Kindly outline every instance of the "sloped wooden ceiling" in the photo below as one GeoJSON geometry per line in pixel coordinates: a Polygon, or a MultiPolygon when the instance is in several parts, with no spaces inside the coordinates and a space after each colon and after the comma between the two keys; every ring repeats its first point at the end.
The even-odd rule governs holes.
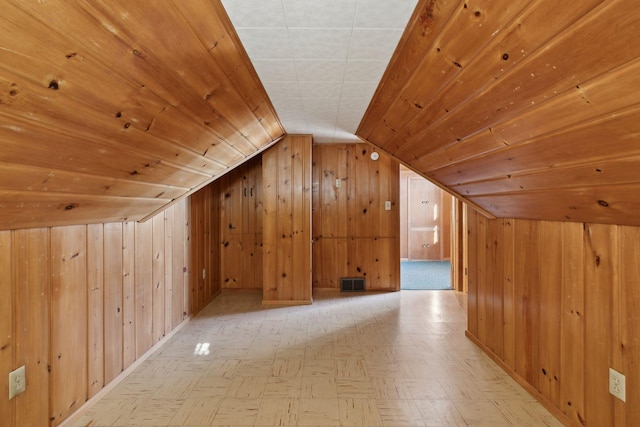
{"type": "Polygon", "coordinates": [[[0,229],[140,219],[200,187],[281,137],[285,133],[219,1],[203,0],[176,1],[86,0],[2,0],[0,47],[0,229]]]}
{"type": "Polygon", "coordinates": [[[636,0],[606,1],[586,0],[566,2],[552,1],[473,0],[453,1],[421,0],[356,134],[395,156],[415,170],[496,216],[556,220],[584,221],[640,225],[640,24],[640,11],[636,0]]]}

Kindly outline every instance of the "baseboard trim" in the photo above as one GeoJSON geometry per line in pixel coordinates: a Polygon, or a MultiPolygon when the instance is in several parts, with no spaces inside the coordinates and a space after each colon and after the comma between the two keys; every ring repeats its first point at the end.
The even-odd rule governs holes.
{"type": "Polygon", "coordinates": [[[311,300],[263,300],[262,303],[263,306],[285,306],[306,305],[310,305],[314,302],[311,300]]]}
{"type": "Polygon", "coordinates": [[[145,361],[156,351],[160,348],[170,339],[176,334],[187,324],[192,320],[193,316],[188,316],[170,332],[143,354],[128,367],[106,385],[97,393],[89,399],[73,413],[59,424],[58,427],[72,427],[72,424],[97,402],[112,390],[145,361]]]}
{"type": "Polygon", "coordinates": [[[486,354],[504,371],[541,404],[559,421],[564,425],[568,427],[582,427],[584,425],[574,422],[569,418],[549,400],[524,379],[520,376],[476,337],[467,330],[465,332],[465,336],[477,346],[486,354]]]}

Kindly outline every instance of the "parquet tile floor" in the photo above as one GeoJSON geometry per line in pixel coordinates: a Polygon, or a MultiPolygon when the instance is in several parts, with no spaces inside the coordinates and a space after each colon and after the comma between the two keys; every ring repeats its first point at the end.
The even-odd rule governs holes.
{"type": "Polygon", "coordinates": [[[74,419],[73,426],[150,426],[154,427],[253,426],[299,426],[318,427],[341,426],[561,426],[557,420],[465,337],[466,315],[466,296],[453,291],[405,291],[394,293],[345,294],[323,293],[315,296],[314,305],[287,307],[262,307],[260,293],[223,293],[114,388],[74,419]]]}

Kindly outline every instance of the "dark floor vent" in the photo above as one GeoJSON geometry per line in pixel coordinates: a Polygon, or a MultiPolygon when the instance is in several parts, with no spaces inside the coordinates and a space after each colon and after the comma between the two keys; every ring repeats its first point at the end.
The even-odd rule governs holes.
{"type": "Polygon", "coordinates": [[[340,278],[340,290],[343,292],[350,292],[365,291],[365,277],[347,277],[345,278],[340,278]]]}

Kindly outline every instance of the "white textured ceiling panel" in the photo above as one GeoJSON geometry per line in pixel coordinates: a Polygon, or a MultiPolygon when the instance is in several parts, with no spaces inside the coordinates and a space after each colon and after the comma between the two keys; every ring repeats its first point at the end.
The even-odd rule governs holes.
{"type": "Polygon", "coordinates": [[[222,0],[244,46],[285,128],[288,133],[313,133],[315,142],[356,142],[360,139],[354,135],[418,0],[222,0]]]}

